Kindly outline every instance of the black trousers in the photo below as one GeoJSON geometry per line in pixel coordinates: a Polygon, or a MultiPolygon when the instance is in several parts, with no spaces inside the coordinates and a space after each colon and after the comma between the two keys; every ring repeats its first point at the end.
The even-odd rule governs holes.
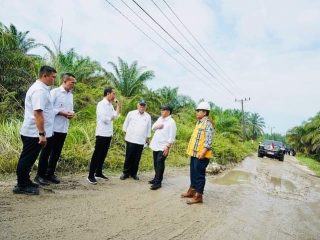
{"type": "Polygon", "coordinates": [[[94,177],[94,174],[100,175],[102,174],[103,164],[108,152],[110,145],[112,137],[110,137],[96,136],[96,140],[95,147],[92,157],[90,165],[89,173],[89,177],[94,177]]]}
{"type": "Polygon", "coordinates": [[[163,151],[153,151],[153,156],[154,164],[155,174],[154,181],[155,179],[155,184],[161,184],[162,180],[163,180],[163,176],[165,168],[165,161],[167,157],[168,156],[163,156],[163,151]]]}
{"type": "Polygon", "coordinates": [[[138,171],[139,165],[144,145],[137,144],[128,142],[126,142],[126,153],[124,165],[123,169],[123,173],[127,175],[136,176],[138,171]]]}
{"type": "Polygon", "coordinates": [[[62,150],[67,134],[67,133],[54,132],[53,138],[52,141],[52,145],[51,152],[49,157],[48,164],[47,175],[50,176],[54,175],[56,168],[58,162],[61,155],[62,150]]]}
{"type": "Polygon", "coordinates": [[[53,143],[53,136],[48,138],[47,139],[47,143],[43,149],[42,150],[40,154],[38,165],[37,176],[39,176],[45,178],[47,174],[48,164],[48,160],[52,149],[53,143]]]}
{"type": "Polygon", "coordinates": [[[30,176],[30,172],[42,148],[42,146],[38,143],[40,138],[36,137],[30,137],[22,136],[21,134],[21,139],[23,144],[23,148],[19,159],[18,162],[16,173],[17,173],[17,183],[19,187],[23,187],[28,185],[31,183],[30,176]]]}

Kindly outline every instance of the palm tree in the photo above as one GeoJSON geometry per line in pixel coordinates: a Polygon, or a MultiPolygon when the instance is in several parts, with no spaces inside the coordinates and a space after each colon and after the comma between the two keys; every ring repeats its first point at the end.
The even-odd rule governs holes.
{"type": "Polygon", "coordinates": [[[263,135],[263,128],[265,127],[265,123],[263,118],[257,113],[250,113],[247,119],[248,123],[248,134],[251,139],[256,140],[258,137],[263,135]]]}
{"type": "Polygon", "coordinates": [[[37,47],[41,46],[41,44],[35,42],[35,39],[26,37],[29,33],[29,31],[23,32],[18,31],[16,27],[12,24],[8,27],[5,26],[0,23],[3,27],[5,32],[11,36],[11,43],[13,48],[21,50],[23,53],[27,53],[30,50],[37,47]]]}
{"type": "Polygon", "coordinates": [[[138,63],[139,62],[135,61],[130,65],[119,57],[118,60],[118,65],[112,62],[108,62],[112,67],[115,73],[108,73],[109,78],[114,85],[121,94],[122,96],[127,97],[132,97],[141,94],[146,88],[146,84],[145,86],[146,81],[151,80],[155,76],[153,71],[147,70],[149,71],[143,71],[144,67],[138,68],[138,63]]]}

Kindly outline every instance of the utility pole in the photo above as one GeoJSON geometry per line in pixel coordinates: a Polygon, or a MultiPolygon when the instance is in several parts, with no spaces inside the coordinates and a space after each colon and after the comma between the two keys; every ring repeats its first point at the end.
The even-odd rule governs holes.
{"type": "Polygon", "coordinates": [[[270,134],[273,139],[274,140],[275,140],[273,134],[272,130],[276,128],[274,126],[270,126],[270,134]]]}
{"type": "Polygon", "coordinates": [[[249,98],[239,99],[235,99],[235,102],[241,102],[242,119],[242,125],[243,137],[243,141],[245,141],[245,128],[244,113],[244,102],[252,100],[250,98],[249,96],[249,98]]]}

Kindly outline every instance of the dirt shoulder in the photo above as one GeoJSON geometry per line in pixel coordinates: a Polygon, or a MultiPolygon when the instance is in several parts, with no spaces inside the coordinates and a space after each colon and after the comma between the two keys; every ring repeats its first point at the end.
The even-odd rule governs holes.
{"type": "Polygon", "coordinates": [[[186,189],[189,183],[188,169],[167,169],[162,188],[156,191],[151,191],[147,182],[153,174],[149,173],[141,173],[139,182],[132,179],[121,181],[118,176],[113,176],[110,181],[99,182],[96,186],[90,185],[85,181],[86,175],[76,175],[71,177],[65,176],[62,184],[41,189],[41,196],[33,196],[15,195],[11,193],[14,183],[14,179],[0,183],[0,239],[182,239],[316,239],[320,234],[320,179],[313,176],[304,169],[297,166],[294,158],[288,156],[283,163],[272,159],[259,159],[253,156],[246,159],[237,167],[219,176],[208,176],[203,204],[190,206],[185,203],[185,199],[180,199],[180,193],[186,189]]]}

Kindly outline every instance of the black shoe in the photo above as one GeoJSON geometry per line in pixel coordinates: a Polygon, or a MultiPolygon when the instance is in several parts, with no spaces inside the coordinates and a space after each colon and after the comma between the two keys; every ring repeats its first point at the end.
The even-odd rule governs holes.
{"type": "Polygon", "coordinates": [[[59,184],[61,182],[59,178],[55,175],[48,175],[47,178],[47,180],[55,184],[59,184]]]}
{"type": "Polygon", "coordinates": [[[36,180],[34,181],[40,185],[50,185],[50,184],[47,180],[46,178],[40,176],[36,176],[34,180],[36,180]]]}
{"type": "Polygon", "coordinates": [[[150,189],[152,190],[156,190],[160,188],[161,188],[161,184],[155,184],[151,185],[150,189]]]}
{"type": "Polygon", "coordinates": [[[35,188],[39,188],[39,184],[36,183],[30,180],[29,181],[27,185],[35,188]]]}
{"type": "Polygon", "coordinates": [[[94,185],[97,184],[97,179],[96,181],[95,177],[88,177],[87,180],[89,183],[94,185]]]}
{"type": "Polygon", "coordinates": [[[155,183],[155,179],[153,179],[147,182],[150,184],[154,184],[155,183]]]}
{"type": "Polygon", "coordinates": [[[136,175],[135,175],[131,177],[135,180],[139,180],[139,177],[136,175]]]}
{"type": "Polygon", "coordinates": [[[120,177],[121,180],[125,180],[125,179],[129,178],[129,175],[125,174],[122,174],[120,177]]]}
{"type": "Polygon", "coordinates": [[[102,174],[95,174],[95,179],[102,180],[108,180],[110,179],[102,174]]]}
{"type": "Polygon", "coordinates": [[[39,189],[35,187],[30,186],[18,187],[20,186],[15,186],[13,190],[13,193],[18,194],[36,195],[39,195],[39,189]]]}

